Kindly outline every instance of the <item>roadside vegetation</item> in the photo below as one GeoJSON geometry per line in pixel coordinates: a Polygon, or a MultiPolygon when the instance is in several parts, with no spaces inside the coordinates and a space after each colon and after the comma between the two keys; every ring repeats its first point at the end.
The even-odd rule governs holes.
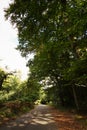
{"type": "Polygon", "coordinates": [[[39,100],[39,94],[40,88],[41,86],[34,80],[29,78],[25,81],[21,81],[20,78],[19,73],[15,72],[16,73],[12,72],[7,72],[5,69],[4,71],[1,67],[0,72],[0,84],[1,82],[0,91],[0,124],[2,124],[11,119],[14,119],[22,114],[27,112],[32,109],[33,109],[35,104],[34,103],[38,98],[39,100]]]}

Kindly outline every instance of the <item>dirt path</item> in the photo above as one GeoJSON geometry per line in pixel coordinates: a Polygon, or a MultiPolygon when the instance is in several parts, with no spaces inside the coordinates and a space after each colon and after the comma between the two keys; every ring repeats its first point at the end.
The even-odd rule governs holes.
{"type": "Polygon", "coordinates": [[[38,106],[30,112],[24,115],[23,115],[19,118],[13,121],[9,122],[4,126],[2,126],[1,125],[0,130],[58,130],[56,123],[54,120],[54,118],[51,113],[52,110],[51,107],[44,105],[40,105],[38,106]]]}

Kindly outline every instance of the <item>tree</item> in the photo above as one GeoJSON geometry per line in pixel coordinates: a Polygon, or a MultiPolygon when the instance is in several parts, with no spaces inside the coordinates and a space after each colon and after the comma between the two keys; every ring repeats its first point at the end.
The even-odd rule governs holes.
{"type": "Polygon", "coordinates": [[[24,81],[19,85],[18,92],[18,99],[24,101],[28,101],[33,103],[37,100],[39,99],[39,94],[41,86],[35,79],[29,76],[28,80],[24,81]]]}
{"type": "Polygon", "coordinates": [[[4,81],[3,86],[3,90],[7,91],[8,94],[10,91],[12,91],[16,92],[21,82],[18,76],[16,75],[17,76],[13,75],[9,75],[9,77],[4,81]]]}
{"type": "Polygon", "coordinates": [[[6,80],[9,75],[13,75],[14,72],[7,72],[4,70],[0,68],[0,90],[4,89],[3,88],[3,84],[5,80],[6,80]]]}
{"type": "Polygon", "coordinates": [[[2,85],[4,81],[6,78],[5,70],[4,72],[1,68],[0,70],[0,91],[2,89],[2,85]]]}
{"type": "Polygon", "coordinates": [[[78,109],[78,101],[76,91],[74,87],[77,85],[84,85],[84,80],[86,86],[86,81],[87,75],[86,71],[87,50],[87,46],[86,42],[87,36],[87,10],[86,5],[87,7],[87,1],[85,0],[84,1],[80,0],[68,0],[69,1],[63,0],[58,0],[60,1],[55,0],[51,1],[47,0],[43,1],[42,0],[34,1],[14,0],[14,2],[10,4],[9,8],[5,10],[6,14],[5,17],[11,20],[11,23],[15,25],[16,26],[18,30],[19,44],[17,48],[18,49],[20,50],[22,55],[24,56],[28,56],[31,52],[35,53],[35,56],[33,61],[29,63],[31,70],[32,75],[37,78],[41,80],[47,78],[45,77],[50,77],[53,82],[54,80],[54,85],[55,87],[55,83],[60,96],[62,97],[61,101],[62,101],[64,94],[61,96],[64,91],[62,93],[62,88],[65,90],[64,86],[68,86],[67,85],[73,89],[73,95],[77,109],[78,109]],[[80,71],[80,73],[77,72],[80,71]]]}

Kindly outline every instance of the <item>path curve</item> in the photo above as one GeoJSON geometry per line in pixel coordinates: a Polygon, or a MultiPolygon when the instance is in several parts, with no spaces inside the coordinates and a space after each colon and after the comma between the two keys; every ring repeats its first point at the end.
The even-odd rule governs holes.
{"type": "Polygon", "coordinates": [[[4,126],[2,126],[1,125],[0,130],[58,130],[56,123],[54,120],[54,118],[51,112],[51,110],[52,110],[50,106],[44,105],[39,105],[35,107],[36,108],[32,110],[28,113],[23,115],[19,118],[16,119],[16,120],[9,122],[4,126]]]}

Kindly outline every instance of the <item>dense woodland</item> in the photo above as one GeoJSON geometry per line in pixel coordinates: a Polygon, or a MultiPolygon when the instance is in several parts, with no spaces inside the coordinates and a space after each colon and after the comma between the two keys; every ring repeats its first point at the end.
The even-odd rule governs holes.
{"type": "Polygon", "coordinates": [[[43,0],[45,1],[39,0],[14,0],[5,11],[5,18],[10,21],[12,25],[18,29],[18,36],[19,44],[16,49],[20,51],[22,56],[28,58],[30,54],[34,55],[34,59],[28,60],[27,66],[31,69],[30,70],[28,77],[25,81],[21,82],[19,77],[13,72],[6,72],[0,68],[0,104],[5,103],[8,101],[32,102],[33,103],[38,100],[41,100],[42,103],[51,103],[57,106],[60,105],[64,107],[68,107],[75,108],[78,110],[87,110],[87,53],[87,0],[43,0]]]}

